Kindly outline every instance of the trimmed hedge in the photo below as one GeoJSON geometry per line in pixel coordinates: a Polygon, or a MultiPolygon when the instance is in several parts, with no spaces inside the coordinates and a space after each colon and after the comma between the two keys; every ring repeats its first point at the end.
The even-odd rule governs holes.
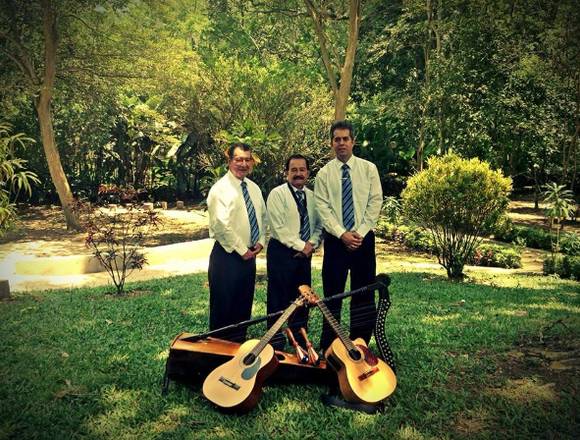
{"type": "MultiPolygon", "coordinates": [[[[430,232],[420,227],[412,227],[404,225],[398,226],[381,219],[376,228],[377,235],[387,240],[401,243],[411,249],[436,254],[436,247],[430,232]]],[[[521,267],[521,252],[516,248],[507,248],[499,245],[487,244],[481,244],[474,252],[469,261],[471,265],[506,268],[517,268],[521,267]]]]}
{"type": "Polygon", "coordinates": [[[570,278],[580,280],[580,256],[558,255],[549,255],[544,259],[543,268],[544,274],[556,274],[563,278],[570,278]]]}
{"type": "MultiPolygon", "coordinates": [[[[494,238],[500,241],[511,243],[521,240],[525,241],[525,245],[532,248],[552,251],[552,244],[556,239],[555,234],[540,228],[516,225],[511,224],[511,221],[503,221],[494,231],[494,238]]],[[[560,235],[560,251],[565,254],[575,256],[580,255],[580,237],[577,233],[571,232],[567,233],[565,232],[560,235]]]]}
{"type": "Polygon", "coordinates": [[[475,251],[469,264],[480,266],[511,268],[518,268],[522,267],[521,260],[521,252],[513,248],[506,248],[500,245],[488,244],[481,244],[475,251]]]}

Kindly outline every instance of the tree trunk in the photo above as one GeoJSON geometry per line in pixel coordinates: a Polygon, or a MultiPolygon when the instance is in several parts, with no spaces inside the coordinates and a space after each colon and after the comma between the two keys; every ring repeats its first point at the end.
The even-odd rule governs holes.
{"type": "Polygon", "coordinates": [[[57,42],[56,19],[54,8],[50,0],[42,0],[43,18],[43,28],[45,47],[45,62],[44,77],[42,82],[39,96],[35,104],[39,121],[41,136],[50,174],[57,191],[64,213],[68,229],[82,230],[76,214],[72,211],[73,196],[66,176],[63,169],[55,140],[52,121],[51,104],[52,96],[56,74],[56,54],[57,42]]]}

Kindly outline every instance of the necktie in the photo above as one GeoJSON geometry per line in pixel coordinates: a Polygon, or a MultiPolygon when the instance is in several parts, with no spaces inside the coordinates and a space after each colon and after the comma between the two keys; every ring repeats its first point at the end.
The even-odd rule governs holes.
{"type": "Polygon", "coordinates": [[[347,231],[350,231],[354,226],[355,221],[354,216],[354,209],[352,193],[352,184],[350,175],[349,171],[349,167],[347,164],[343,164],[342,169],[342,208],[343,224],[347,231]]]}
{"type": "Polygon", "coordinates": [[[243,180],[241,184],[242,191],[248,214],[249,223],[250,223],[251,242],[251,246],[254,246],[258,240],[259,236],[259,228],[258,224],[255,210],[247,188],[247,183],[243,180]]]}
{"type": "Polygon", "coordinates": [[[296,193],[298,201],[300,218],[300,237],[303,241],[307,241],[310,237],[310,229],[308,213],[307,209],[305,205],[305,192],[299,189],[296,193]]]}

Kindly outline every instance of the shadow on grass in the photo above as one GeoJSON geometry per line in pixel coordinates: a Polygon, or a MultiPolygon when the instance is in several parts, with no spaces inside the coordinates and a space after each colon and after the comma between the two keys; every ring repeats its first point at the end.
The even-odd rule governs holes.
{"type": "MultiPolygon", "coordinates": [[[[166,278],[127,286],[148,293],[120,298],[110,297],[104,288],[57,291],[18,296],[15,300],[0,304],[3,318],[0,330],[2,345],[0,396],[3,403],[3,418],[0,427],[1,438],[67,438],[82,436],[94,438],[134,437],[139,438],[353,438],[500,437],[507,438],[548,436],[571,438],[579,424],[574,409],[578,405],[577,370],[569,360],[580,329],[577,283],[552,278],[515,276],[477,279],[467,283],[453,283],[434,273],[391,273],[392,283],[390,290],[393,305],[387,319],[387,336],[397,359],[398,388],[388,402],[387,413],[373,416],[325,407],[320,402],[320,394],[327,391],[321,386],[266,386],[259,407],[245,417],[224,416],[214,410],[198,391],[174,385],[166,398],[160,396],[161,378],[170,342],[180,332],[202,333],[207,330],[208,291],[206,274],[166,278]],[[571,368],[554,369],[554,361],[571,368]]],[[[265,314],[265,280],[261,280],[255,296],[254,317],[265,314]]],[[[316,344],[322,322],[318,311],[311,310],[310,333],[316,344]]],[[[250,337],[260,337],[265,331],[264,325],[251,329],[250,337]]],[[[314,272],[314,288],[321,293],[320,272],[314,272]]],[[[348,307],[344,307],[343,321],[346,325],[348,307]]]]}

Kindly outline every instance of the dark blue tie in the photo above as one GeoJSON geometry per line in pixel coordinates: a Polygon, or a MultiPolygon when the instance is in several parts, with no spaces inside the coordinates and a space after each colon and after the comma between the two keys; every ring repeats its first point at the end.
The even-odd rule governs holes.
{"type": "Polygon", "coordinates": [[[309,218],[307,209],[305,205],[305,192],[299,189],[296,193],[298,201],[299,210],[300,218],[300,237],[303,241],[307,241],[310,237],[310,231],[309,218]]]}
{"type": "Polygon", "coordinates": [[[343,164],[342,169],[342,208],[343,224],[346,230],[349,231],[354,227],[355,220],[354,215],[354,209],[352,193],[352,184],[350,175],[349,171],[349,167],[347,164],[343,164]]]}
{"type": "Polygon", "coordinates": [[[255,210],[247,188],[247,183],[243,180],[241,184],[242,191],[248,214],[249,221],[250,225],[251,239],[251,246],[253,246],[257,243],[259,236],[259,228],[258,224],[255,210]]]}

